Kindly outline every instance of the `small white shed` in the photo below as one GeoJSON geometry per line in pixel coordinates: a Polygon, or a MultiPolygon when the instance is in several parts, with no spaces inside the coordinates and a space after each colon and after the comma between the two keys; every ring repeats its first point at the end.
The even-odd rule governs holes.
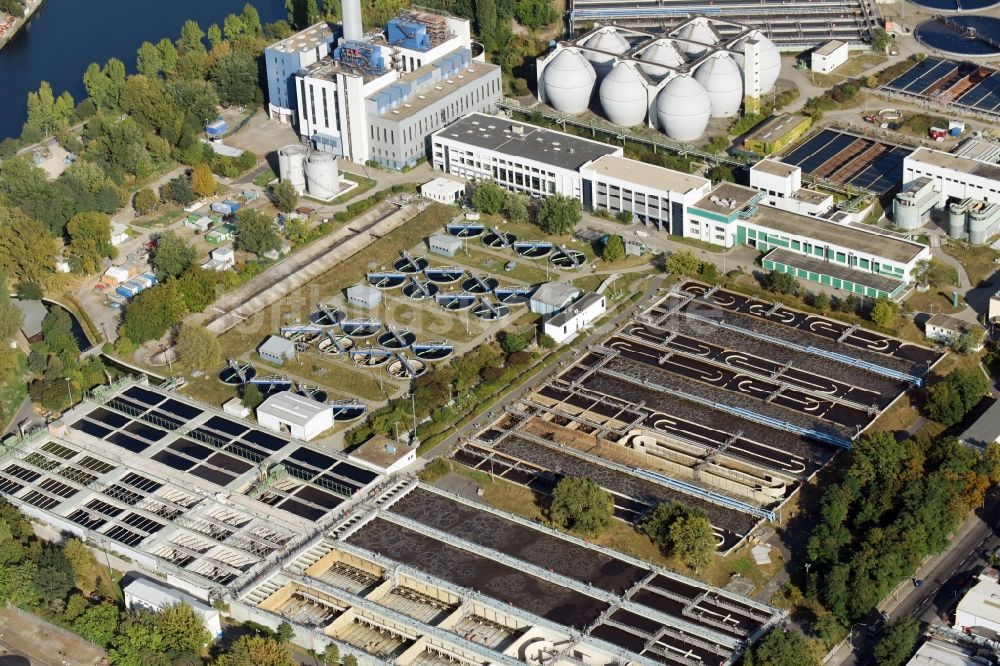
{"type": "Polygon", "coordinates": [[[463,239],[453,236],[445,234],[432,235],[428,239],[428,244],[429,248],[432,253],[448,257],[453,257],[462,249],[463,239]]]}
{"type": "Polygon", "coordinates": [[[285,361],[292,360],[296,357],[296,352],[295,343],[283,337],[271,335],[265,341],[258,349],[258,353],[262,359],[271,363],[279,365],[283,365],[285,361]]]}
{"type": "Polygon", "coordinates": [[[330,406],[307,397],[288,391],[283,391],[268,398],[256,409],[257,421],[263,427],[303,440],[309,441],[333,426],[333,412],[330,406]]]}
{"type": "Polygon", "coordinates": [[[357,284],[346,289],[346,296],[349,304],[366,309],[374,309],[381,303],[382,297],[382,292],[376,288],[366,284],[357,284]]]}

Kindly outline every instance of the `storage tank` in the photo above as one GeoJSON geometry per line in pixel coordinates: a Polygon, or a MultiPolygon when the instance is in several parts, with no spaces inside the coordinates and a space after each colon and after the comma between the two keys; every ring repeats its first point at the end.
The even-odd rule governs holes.
{"type": "Polygon", "coordinates": [[[915,202],[910,199],[902,198],[898,195],[893,202],[893,224],[898,227],[904,230],[916,230],[924,224],[921,218],[919,206],[915,202]]]}
{"type": "Polygon", "coordinates": [[[997,231],[1000,226],[1000,205],[978,202],[968,212],[968,222],[969,242],[974,245],[980,245],[986,243],[997,231]]]}
{"type": "Polygon", "coordinates": [[[640,68],[650,77],[659,80],[666,77],[670,72],[666,67],[680,67],[685,64],[685,60],[671,40],[657,40],[654,44],[642,52],[639,57],[642,61],[640,68]]]}
{"type": "Polygon", "coordinates": [[[614,54],[621,54],[629,50],[630,44],[613,28],[606,28],[588,38],[584,44],[588,49],[594,49],[598,51],[584,51],[585,55],[592,65],[599,80],[608,74],[616,61],[614,54]]]}
{"type": "Polygon", "coordinates": [[[306,190],[304,163],[309,150],[306,146],[299,144],[292,144],[281,148],[278,152],[279,176],[282,181],[289,180],[299,194],[304,194],[306,190]]]}
{"type": "Polygon", "coordinates": [[[781,57],[776,45],[759,30],[753,30],[746,38],[738,43],[735,48],[736,53],[734,57],[741,70],[746,69],[742,53],[744,52],[747,41],[754,40],[758,42],[760,55],[760,72],[761,92],[766,93],[771,91],[779,78],[781,69],[781,57]]]}
{"type": "Polygon", "coordinates": [[[563,49],[545,66],[542,76],[545,102],[560,112],[574,114],[586,111],[593,93],[594,85],[597,77],[592,65],[577,49],[563,49]]]}
{"type": "Polygon", "coordinates": [[[969,201],[950,203],[948,210],[948,234],[950,238],[959,239],[963,237],[965,231],[966,217],[969,201]]]}
{"type": "Polygon", "coordinates": [[[629,127],[642,123],[646,118],[648,106],[648,95],[646,86],[634,64],[623,61],[617,64],[603,80],[600,86],[599,96],[605,116],[615,125],[629,127]]]}
{"type": "Polygon", "coordinates": [[[336,158],[332,153],[320,152],[313,152],[305,161],[305,176],[309,195],[318,199],[325,200],[333,199],[339,192],[339,176],[336,158]]]}
{"type": "Polygon", "coordinates": [[[680,52],[690,59],[695,59],[707,54],[708,48],[704,45],[713,45],[719,43],[719,36],[704,17],[697,17],[678,31],[676,37],[680,40],[689,40],[687,41],[678,41],[677,45],[680,52]]]}
{"type": "Polygon", "coordinates": [[[708,123],[711,111],[711,102],[708,94],[702,85],[691,76],[678,76],[667,82],[658,95],[656,105],[657,117],[661,130],[673,140],[683,142],[696,140],[703,134],[708,123]]]}
{"type": "Polygon", "coordinates": [[[695,73],[695,78],[707,92],[711,103],[711,116],[718,118],[733,117],[737,115],[743,100],[743,79],[739,68],[732,56],[725,52],[717,52],[698,67],[695,73]]]}

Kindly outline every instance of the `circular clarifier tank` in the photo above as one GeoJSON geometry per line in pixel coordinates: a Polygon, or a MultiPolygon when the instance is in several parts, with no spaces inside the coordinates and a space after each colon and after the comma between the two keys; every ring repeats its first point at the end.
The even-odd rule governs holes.
{"type": "MultiPolygon", "coordinates": [[[[914,35],[919,42],[932,49],[956,56],[982,58],[1000,56],[1000,18],[977,15],[958,15],[954,16],[940,16],[922,23],[914,30],[914,35]]],[[[966,8],[964,0],[961,7],[966,8]]]]}

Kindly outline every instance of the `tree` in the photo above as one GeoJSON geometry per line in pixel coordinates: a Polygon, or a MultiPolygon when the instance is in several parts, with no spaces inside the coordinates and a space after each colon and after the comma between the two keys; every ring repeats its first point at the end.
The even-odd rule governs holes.
{"type": "Polygon", "coordinates": [[[146,187],[140,190],[134,195],[133,202],[133,206],[137,214],[142,215],[146,215],[154,211],[160,204],[160,198],[155,194],[151,188],[146,187]]]}
{"type": "Polygon", "coordinates": [[[15,285],[15,289],[16,295],[19,300],[41,300],[44,296],[44,291],[41,285],[36,282],[28,281],[20,282],[15,285]]]}
{"type": "Polygon", "coordinates": [[[162,38],[157,44],[157,48],[160,53],[163,73],[170,74],[176,70],[178,62],[178,56],[175,45],[167,38],[162,38]]]}
{"type": "Polygon", "coordinates": [[[188,604],[181,603],[168,606],[156,613],[150,615],[149,620],[158,630],[162,638],[162,648],[165,652],[175,655],[191,653],[200,653],[204,645],[212,639],[205,627],[202,617],[188,604]]]}
{"type": "Polygon", "coordinates": [[[250,636],[243,636],[234,642],[228,653],[221,656],[216,662],[217,666],[296,666],[297,663],[292,656],[291,649],[287,643],[282,643],[272,637],[250,636]]]}
{"type": "Polygon", "coordinates": [[[344,657],[343,663],[344,666],[358,666],[358,661],[356,656],[352,654],[344,657]]]}
{"type": "Polygon", "coordinates": [[[959,285],[957,270],[952,266],[937,258],[926,259],[916,263],[914,273],[915,280],[918,284],[937,287],[950,287],[959,285]]]}
{"type": "Polygon", "coordinates": [[[214,368],[220,365],[222,360],[220,345],[216,336],[203,327],[189,324],[183,324],[178,335],[177,346],[177,353],[182,364],[191,370],[204,370],[214,368]]]}
{"type": "Polygon", "coordinates": [[[84,610],[82,614],[73,621],[72,627],[73,631],[85,639],[103,647],[109,645],[117,632],[120,614],[116,605],[112,603],[101,603],[84,610]]]}
{"type": "Polygon", "coordinates": [[[961,397],[950,382],[946,380],[936,383],[928,388],[928,396],[927,407],[929,416],[934,420],[948,426],[954,425],[960,422],[965,414],[961,397]]]}
{"type": "Polygon", "coordinates": [[[779,627],[773,629],[752,651],[752,655],[748,662],[755,666],[819,666],[819,661],[810,649],[808,643],[803,635],[797,631],[783,629],[779,627]]]}
{"type": "Polygon", "coordinates": [[[624,259],[625,253],[624,244],[621,236],[615,235],[610,235],[604,244],[601,255],[603,260],[610,262],[615,262],[624,259]]]}
{"type": "Polygon", "coordinates": [[[290,213],[297,207],[299,195],[294,186],[289,180],[283,180],[273,187],[273,191],[275,206],[278,210],[284,213],[290,213]]]}
{"type": "Polygon", "coordinates": [[[697,570],[707,565],[711,562],[716,550],[716,539],[707,515],[702,513],[692,512],[688,515],[683,516],[674,522],[670,529],[670,539],[673,545],[673,554],[685,564],[697,570]]]}
{"type": "Polygon", "coordinates": [[[101,70],[100,66],[96,63],[90,63],[83,76],[84,86],[89,98],[99,110],[107,103],[110,92],[111,83],[101,70]]]}
{"type": "Polygon", "coordinates": [[[768,273],[765,282],[766,288],[774,293],[795,295],[799,292],[800,286],[799,282],[792,274],[774,270],[768,273]]]}
{"type": "Polygon", "coordinates": [[[27,98],[27,121],[25,126],[36,129],[42,137],[46,137],[61,129],[67,127],[75,106],[72,97],[66,91],[56,99],[50,85],[47,81],[42,81],[39,90],[35,92],[29,92],[27,98]]]}
{"type": "Polygon", "coordinates": [[[477,32],[480,37],[486,46],[487,50],[493,52],[497,51],[498,18],[497,5],[496,0],[475,0],[475,13],[477,32]]]}
{"type": "Polygon", "coordinates": [[[953,343],[952,348],[957,352],[963,354],[971,354],[981,349],[985,341],[986,335],[986,331],[984,327],[978,325],[974,325],[959,335],[953,343]]]}
{"type": "Polygon", "coordinates": [[[987,465],[987,472],[993,484],[1000,484],[1000,442],[994,441],[987,444],[984,453],[984,459],[987,465]]]}
{"type": "Polygon", "coordinates": [[[183,176],[179,176],[164,184],[161,188],[161,199],[185,206],[193,202],[197,197],[188,179],[183,176]]]}
{"type": "Polygon", "coordinates": [[[42,601],[50,605],[57,601],[64,601],[73,587],[74,573],[71,565],[60,546],[44,546],[38,559],[38,570],[35,579],[35,585],[42,601]]]}
{"type": "Polygon", "coordinates": [[[503,212],[507,219],[513,222],[522,222],[528,220],[528,208],[525,196],[514,192],[507,192],[505,198],[503,212]]]}
{"type": "Polygon", "coordinates": [[[124,623],[111,641],[111,646],[108,652],[111,662],[117,666],[146,666],[153,663],[158,666],[163,663],[162,659],[158,661],[153,659],[154,655],[162,655],[163,636],[155,626],[143,617],[146,613],[141,613],[135,617],[131,618],[124,623]]]}
{"type": "Polygon", "coordinates": [[[258,68],[256,60],[247,52],[240,50],[234,50],[217,59],[210,69],[210,78],[215,85],[221,101],[226,104],[246,106],[254,103],[259,99],[261,94],[258,84],[258,68]]]}
{"type": "Polygon", "coordinates": [[[547,233],[556,235],[569,234],[581,218],[581,205],[579,199],[558,194],[547,197],[539,207],[537,223],[540,228],[547,233]]]}
{"type": "Polygon", "coordinates": [[[892,38],[885,29],[878,27],[871,31],[871,45],[873,50],[884,54],[892,40],[892,38]]]}
{"type": "Polygon", "coordinates": [[[97,588],[98,572],[98,565],[92,553],[83,542],[76,538],[70,538],[65,543],[63,551],[73,571],[75,588],[87,597],[93,594],[97,588]]]}
{"type": "Polygon", "coordinates": [[[207,36],[211,49],[215,49],[222,43],[223,37],[222,32],[217,23],[212,23],[207,30],[207,36]]]}
{"type": "Polygon", "coordinates": [[[816,292],[812,297],[812,306],[821,311],[826,311],[830,306],[830,300],[828,295],[824,292],[816,292]]]}
{"type": "Polygon", "coordinates": [[[530,336],[524,334],[511,331],[503,331],[500,337],[500,343],[503,350],[509,354],[520,352],[527,348],[530,341],[530,336]]]}
{"type": "Polygon", "coordinates": [[[177,48],[184,51],[200,53],[205,53],[205,46],[202,40],[205,36],[198,23],[193,20],[187,20],[182,26],[179,40],[177,42],[177,48]]]}
{"type": "Polygon", "coordinates": [[[209,165],[202,162],[194,167],[191,178],[191,185],[195,193],[201,197],[208,197],[215,194],[217,187],[217,183],[209,165]]]}
{"type": "Polygon", "coordinates": [[[111,243],[111,234],[110,219],[108,215],[100,212],[85,212],[76,214],[68,221],[66,229],[70,239],[67,249],[67,253],[74,268],[79,272],[90,274],[99,270],[102,260],[107,257],[112,257],[115,251],[111,243]]]}
{"type": "MultiPolygon", "coordinates": [[[[723,182],[735,182],[735,176],[731,167],[723,165],[720,165],[713,167],[706,172],[706,176],[714,183],[723,182]]],[[[728,145],[728,141],[726,141],[726,145],[728,145]]]]}
{"type": "Polygon", "coordinates": [[[876,301],[870,313],[870,318],[872,322],[881,327],[887,327],[893,323],[898,313],[898,306],[893,302],[885,298],[879,298],[876,301]]]}
{"type": "Polygon", "coordinates": [[[479,211],[486,214],[495,214],[500,213],[506,202],[506,192],[499,184],[494,181],[490,180],[478,184],[474,191],[472,199],[473,206],[479,211]]]}
{"type": "Polygon", "coordinates": [[[137,70],[142,74],[152,79],[158,78],[163,68],[162,56],[157,46],[145,40],[137,51],[137,70]]]}
{"type": "Polygon", "coordinates": [[[683,250],[674,252],[667,257],[665,261],[665,271],[671,274],[676,275],[692,276],[696,274],[700,267],[701,262],[693,253],[687,250],[683,250]]]}
{"type": "Polygon", "coordinates": [[[284,227],[284,232],[287,239],[296,246],[303,243],[310,238],[310,231],[308,223],[305,219],[297,218],[286,220],[284,227]]]}
{"type": "Polygon", "coordinates": [[[294,628],[287,622],[281,622],[278,627],[275,633],[275,638],[281,643],[289,643],[294,636],[294,628]]]}
{"type": "Polygon", "coordinates": [[[263,396],[259,388],[254,384],[246,384],[243,390],[242,404],[249,409],[256,409],[264,400],[263,396]]]}
{"type": "Polygon", "coordinates": [[[564,528],[584,534],[596,534],[605,530],[611,523],[613,512],[613,504],[609,495],[595,482],[589,478],[567,476],[560,480],[553,491],[549,512],[553,521],[564,528]]]}
{"type": "Polygon", "coordinates": [[[874,648],[875,659],[878,666],[900,666],[909,660],[913,653],[920,635],[920,627],[918,621],[910,616],[892,624],[886,631],[874,648]]]}
{"type": "Polygon", "coordinates": [[[269,252],[276,250],[280,247],[280,240],[270,219],[259,211],[245,208],[237,212],[234,226],[236,234],[236,245],[238,249],[261,256],[269,252]]]}
{"type": "Polygon", "coordinates": [[[153,339],[159,339],[173,326],[179,321],[186,311],[186,305],[176,279],[165,282],[138,293],[127,305],[121,330],[122,334],[137,345],[153,339]]]}
{"type": "Polygon", "coordinates": [[[27,216],[17,209],[9,209],[0,204],[0,268],[14,281],[47,284],[54,275],[59,243],[50,234],[43,224],[37,220],[27,216]]]}
{"type": "MultiPolygon", "coordinates": [[[[326,648],[323,654],[323,662],[325,666],[339,666],[340,662],[340,655],[338,645],[331,643],[326,648]]],[[[438,459],[435,460],[441,460],[439,457],[438,459]]]]}
{"type": "Polygon", "coordinates": [[[194,264],[197,257],[197,251],[192,245],[171,231],[167,231],[159,234],[152,260],[152,264],[155,270],[157,278],[162,281],[170,277],[177,277],[194,264]]]}

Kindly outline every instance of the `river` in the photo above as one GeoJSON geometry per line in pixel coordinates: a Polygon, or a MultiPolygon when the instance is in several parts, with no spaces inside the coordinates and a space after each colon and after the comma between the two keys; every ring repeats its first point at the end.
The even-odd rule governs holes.
{"type": "MultiPolygon", "coordinates": [[[[221,26],[225,15],[240,12],[246,0],[46,0],[33,18],[0,52],[0,81],[3,85],[4,99],[0,104],[0,138],[19,135],[26,116],[26,98],[28,91],[37,90],[42,80],[48,81],[57,95],[68,89],[77,103],[85,97],[82,76],[89,63],[96,62],[102,65],[112,56],[121,59],[130,71],[134,71],[136,51],[143,41],[157,42],[164,37],[176,40],[183,22],[188,19],[197,20],[204,31],[213,21],[221,26]]],[[[264,24],[285,17],[283,0],[253,0],[264,24]]]]}

